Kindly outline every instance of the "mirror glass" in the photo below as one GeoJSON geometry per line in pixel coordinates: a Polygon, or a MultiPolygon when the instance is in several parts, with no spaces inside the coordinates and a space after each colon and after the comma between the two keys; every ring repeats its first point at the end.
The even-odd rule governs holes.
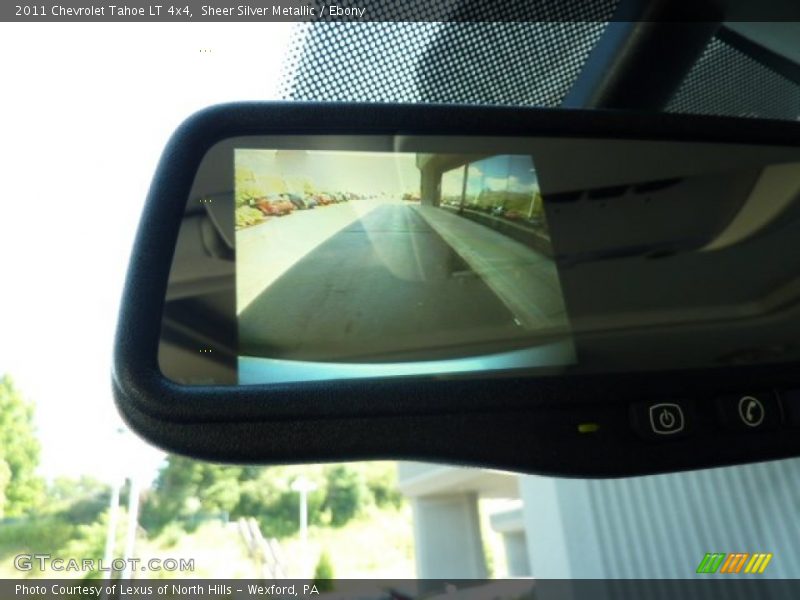
{"type": "Polygon", "coordinates": [[[248,384],[385,376],[549,375],[576,372],[623,372],[798,361],[800,270],[800,151],[792,148],[715,144],[593,139],[306,135],[237,137],[213,146],[202,162],[187,203],[170,278],[159,359],[164,375],[185,384],[248,384]]]}

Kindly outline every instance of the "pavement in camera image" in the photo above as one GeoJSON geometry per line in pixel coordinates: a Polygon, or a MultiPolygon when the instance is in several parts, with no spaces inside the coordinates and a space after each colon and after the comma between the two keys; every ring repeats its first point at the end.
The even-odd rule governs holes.
{"type": "MultiPolygon", "coordinates": [[[[348,224],[341,210],[355,202],[306,211],[280,219],[288,224],[290,219],[314,215],[316,225],[323,217],[330,218],[324,239],[305,241],[310,247],[304,254],[294,252],[294,260],[257,293],[240,314],[240,352],[253,356],[277,356],[299,360],[331,360],[367,357],[417,348],[455,347],[473,341],[518,338],[523,334],[521,322],[487,282],[437,230],[444,232],[441,223],[434,227],[417,205],[398,202],[378,202],[347,210],[352,219],[348,224]]],[[[258,263],[268,271],[270,255],[239,244],[237,236],[237,261],[251,263],[244,267],[255,271],[258,263]]],[[[313,233],[310,221],[304,229],[307,238],[320,235],[320,227],[313,233]]]]}

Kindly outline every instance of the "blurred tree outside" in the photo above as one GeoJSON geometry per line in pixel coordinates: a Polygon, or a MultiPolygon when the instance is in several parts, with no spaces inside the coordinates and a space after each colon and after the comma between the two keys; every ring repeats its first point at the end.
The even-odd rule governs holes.
{"type": "Polygon", "coordinates": [[[0,517],[19,517],[32,513],[41,506],[44,494],[44,482],[36,473],[40,455],[40,445],[36,435],[33,421],[34,413],[34,405],[30,402],[26,401],[15,387],[10,376],[6,375],[0,379],[0,517]]]}
{"type": "Polygon", "coordinates": [[[398,488],[396,465],[394,463],[378,462],[366,462],[358,465],[358,468],[363,472],[367,488],[374,501],[375,505],[379,508],[390,508],[399,509],[406,500],[398,488]]]}
{"type": "MultiPolygon", "coordinates": [[[[363,536],[374,530],[368,524],[373,518],[394,524],[394,531],[405,531],[404,499],[397,489],[396,464],[389,462],[265,467],[217,465],[168,454],[153,484],[143,490],[139,525],[147,532],[136,543],[154,554],[181,544],[187,552],[195,538],[231,540],[223,524],[241,517],[255,517],[266,538],[279,538],[292,545],[299,530],[299,494],[291,489],[297,477],[304,477],[317,486],[308,495],[308,523],[351,569],[358,555],[349,551],[348,535],[363,536]]],[[[33,421],[34,405],[23,397],[9,376],[0,378],[0,520],[0,566],[20,552],[102,558],[109,517],[111,486],[90,476],[57,477],[46,484],[37,474],[40,449],[33,421]]],[[[127,487],[121,490],[117,549],[121,548],[125,532],[127,487]]],[[[399,547],[394,536],[385,548],[395,558],[407,559],[411,542],[404,538],[399,547]]],[[[324,573],[333,571],[329,555],[321,560],[319,581],[329,579],[324,573]]],[[[0,568],[5,577],[14,572],[0,568]]],[[[238,552],[239,541],[229,547],[238,552]]],[[[85,577],[97,577],[99,573],[89,573],[85,577]]],[[[365,568],[374,568],[368,560],[365,568]]]]}
{"type": "Polygon", "coordinates": [[[207,512],[231,512],[239,500],[239,478],[242,471],[241,467],[217,465],[170,454],[164,467],[160,470],[152,489],[146,495],[142,509],[141,522],[144,527],[160,530],[173,520],[180,519],[188,520],[201,509],[207,512]]]}
{"type": "Polygon", "coordinates": [[[363,472],[346,465],[334,465],[326,472],[326,483],[324,507],[330,511],[332,526],[342,526],[357,515],[368,498],[368,492],[363,472]]]}
{"type": "Polygon", "coordinates": [[[333,565],[327,551],[323,550],[320,555],[314,573],[313,584],[319,592],[331,592],[334,588],[334,574],[333,565]]]}
{"type": "Polygon", "coordinates": [[[296,534],[299,529],[299,494],[291,489],[292,482],[302,475],[317,486],[308,495],[308,525],[342,527],[371,506],[381,509],[398,509],[404,500],[397,489],[395,467],[393,463],[378,463],[258,467],[248,466],[243,467],[214,465],[169,454],[151,490],[146,492],[141,517],[142,526],[156,534],[166,527],[179,523],[188,531],[201,515],[224,515],[231,519],[242,517],[256,517],[265,536],[281,538],[296,534]]]}
{"type": "MultiPolygon", "coordinates": [[[[47,511],[53,513],[59,513],[67,521],[73,523],[89,523],[97,520],[108,507],[110,496],[110,485],[85,475],[77,479],[66,477],[56,477],[47,487],[47,511]]],[[[125,504],[126,498],[122,498],[122,503],[125,504]]]]}

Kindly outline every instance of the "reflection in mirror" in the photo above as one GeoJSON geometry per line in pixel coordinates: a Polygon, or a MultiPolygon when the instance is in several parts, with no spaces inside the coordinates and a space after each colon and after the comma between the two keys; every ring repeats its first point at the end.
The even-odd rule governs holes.
{"type": "Polygon", "coordinates": [[[800,152],[791,148],[616,140],[455,138],[372,136],[272,136],[231,139],[213,147],[202,163],[189,198],[170,277],[159,358],[162,373],[180,383],[246,384],[385,376],[461,377],[490,372],[495,375],[618,372],[775,363],[800,360],[799,268],[800,210],[800,152]]]}

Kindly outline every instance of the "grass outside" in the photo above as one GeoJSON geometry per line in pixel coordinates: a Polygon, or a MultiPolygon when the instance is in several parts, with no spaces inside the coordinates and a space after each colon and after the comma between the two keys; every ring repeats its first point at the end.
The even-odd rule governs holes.
{"type": "MultiPolygon", "coordinates": [[[[310,577],[322,551],[328,552],[335,578],[411,578],[415,576],[411,509],[407,504],[398,509],[380,509],[373,507],[341,528],[310,526],[308,534],[308,556],[304,562],[303,544],[298,534],[284,539],[279,543],[287,560],[287,575],[291,577],[310,577]]],[[[190,534],[175,528],[168,528],[151,540],[141,529],[137,538],[135,554],[143,563],[152,558],[194,559],[194,572],[149,572],[147,578],[258,578],[263,576],[259,566],[251,557],[235,523],[207,522],[190,534]]],[[[0,532],[0,578],[32,577],[82,578],[84,573],[72,571],[42,571],[35,569],[27,573],[15,570],[14,557],[21,553],[40,553],[66,559],[101,555],[105,537],[105,517],[93,525],[69,525],[50,518],[3,526],[0,532]]],[[[121,510],[117,535],[117,548],[123,548],[126,520],[125,511],[121,510]]]]}

